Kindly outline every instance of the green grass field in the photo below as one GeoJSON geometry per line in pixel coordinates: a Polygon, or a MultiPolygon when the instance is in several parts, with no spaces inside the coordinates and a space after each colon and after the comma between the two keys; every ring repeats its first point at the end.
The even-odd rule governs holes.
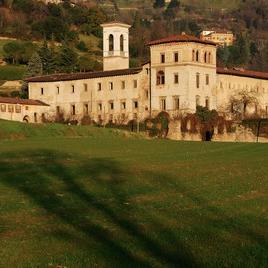
{"type": "Polygon", "coordinates": [[[4,66],[0,66],[0,80],[22,80],[24,75],[26,71],[26,66],[22,65],[8,65],[4,66]]]}
{"type": "Polygon", "coordinates": [[[268,233],[267,199],[268,181],[268,144],[180,142],[165,140],[150,140],[109,129],[100,129],[86,126],[38,125],[30,125],[0,121],[0,267],[55,267],[59,265],[69,267],[267,267],[268,233]]]}

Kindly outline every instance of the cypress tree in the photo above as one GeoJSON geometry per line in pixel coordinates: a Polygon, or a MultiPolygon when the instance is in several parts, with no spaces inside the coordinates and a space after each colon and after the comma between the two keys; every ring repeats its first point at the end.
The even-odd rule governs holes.
{"type": "Polygon", "coordinates": [[[30,59],[28,63],[26,75],[26,77],[32,77],[36,76],[41,75],[43,74],[43,70],[42,63],[41,59],[38,53],[36,52],[35,52],[30,59]]]}

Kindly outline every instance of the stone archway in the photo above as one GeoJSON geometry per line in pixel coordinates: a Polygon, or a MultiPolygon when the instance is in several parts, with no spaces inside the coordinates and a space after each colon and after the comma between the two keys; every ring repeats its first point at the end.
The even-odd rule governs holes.
{"type": "Polygon", "coordinates": [[[30,119],[28,115],[27,115],[23,117],[23,122],[25,123],[29,123],[30,121],[30,119]]]}

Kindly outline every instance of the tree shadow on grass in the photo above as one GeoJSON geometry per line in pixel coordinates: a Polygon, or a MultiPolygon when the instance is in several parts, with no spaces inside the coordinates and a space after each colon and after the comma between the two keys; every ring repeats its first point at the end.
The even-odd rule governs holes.
{"type": "Polygon", "coordinates": [[[69,155],[47,150],[36,152],[32,151],[0,155],[0,182],[21,192],[26,195],[36,204],[61,222],[73,228],[76,232],[71,232],[67,230],[59,230],[55,231],[56,236],[69,241],[75,241],[85,248],[89,248],[92,240],[99,244],[107,259],[101,262],[108,266],[137,267],[150,267],[156,265],[174,267],[192,267],[197,265],[191,252],[179,241],[174,239],[174,235],[160,222],[152,221],[153,230],[147,230],[142,227],[135,216],[135,209],[128,202],[124,185],[131,173],[123,170],[118,162],[109,158],[83,159],[76,159],[69,155]],[[155,233],[163,233],[168,241],[160,241],[155,237],[155,233]],[[107,220],[109,227],[104,226],[107,220]],[[167,244],[172,246],[166,248],[167,244]]]}

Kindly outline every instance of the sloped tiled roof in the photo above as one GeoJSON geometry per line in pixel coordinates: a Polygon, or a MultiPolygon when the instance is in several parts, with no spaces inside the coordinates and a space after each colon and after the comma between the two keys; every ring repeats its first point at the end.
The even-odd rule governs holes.
{"type": "Polygon", "coordinates": [[[207,44],[216,46],[216,44],[214,42],[210,41],[202,40],[194,36],[186,35],[188,34],[184,34],[182,35],[175,35],[164,38],[157,40],[150,41],[148,44],[149,46],[162,44],[169,43],[186,42],[192,42],[196,43],[207,44]]]}
{"type": "Polygon", "coordinates": [[[261,79],[268,80],[268,72],[261,72],[248,70],[238,69],[229,69],[218,67],[217,69],[217,73],[220,74],[233,75],[235,76],[248,77],[261,79]]]}
{"type": "Polygon", "coordinates": [[[107,77],[118,76],[136,74],[140,72],[141,72],[142,68],[133,68],[129,69],[116,70],[108,71],[95,72],[75,73],[66,73],[47,75],[34,77],[26,79],[27,82],[49,82],[64,81],[68,81],[86,79],[90,79],[103,77],[107,77]]]}
{"type": "Polygon", "coordinates": [[[13,104],[30,105],[46,106],[50,106],[49,105],[43,102],[38,100],[28,99],[13,98],[9,97],[0,97],[0,103],[13,104]]]}

